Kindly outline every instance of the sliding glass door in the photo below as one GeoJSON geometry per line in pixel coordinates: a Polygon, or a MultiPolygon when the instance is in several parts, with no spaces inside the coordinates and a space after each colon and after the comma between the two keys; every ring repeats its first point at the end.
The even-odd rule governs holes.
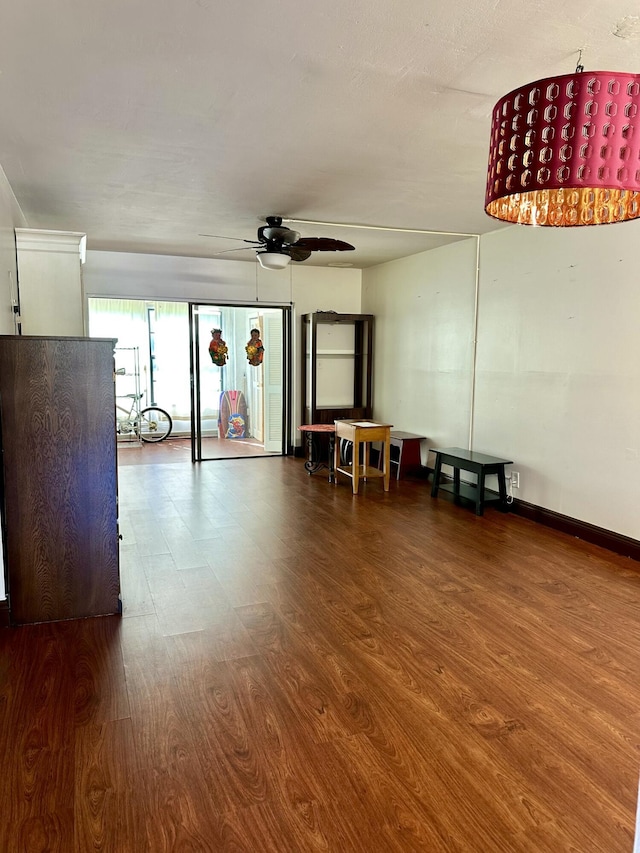
{"type": "MultiPolygon", "coordinates": [[[[93,337],[113,337],[118,339],[116,389],[121,405],[130,407],[132,394],[140,397],[139,407],[159,406],[170,414],[173,426],[169,439],[156,446],[179,448],[182,441],[188,453],[190,439],[192,461],[245,456],[279,455],[289,450],[291,426],[290,340],[291,336],[291,312],[289,307],[237,306],[142,300],[92,298],[89,302],[89,330],[93,337]],[[225,343],[211,345],[214,340],[213,330],[218,330],[214,338],[225,343]]],[[[132,431],[119,436],[121,446],[133,449],[139,444],[132,431]]]]}
{"type": "Polygon", "coordinates": [[[290,329],[290,312],[288,308],[225,306],[202,303],[190,303],[189,308],[191,363],[192,458],[194,462],[242,456],[280,455],[286,452],[290,410],[288,373],[290,329]]]}

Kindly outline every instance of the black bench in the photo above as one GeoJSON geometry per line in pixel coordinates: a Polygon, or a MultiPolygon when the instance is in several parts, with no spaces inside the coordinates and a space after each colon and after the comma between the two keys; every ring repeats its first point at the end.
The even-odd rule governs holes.
{"type": "Polygon", "coordinates": [[[502,511],[508,511],[505,471],[505,465],[514,463],[510,460],[502,459],[474,451],[455,447],[433,450],[436,456],[431,495],[437,497],[439,489],[453,493],[456,501],[462,498],[475,502],[477,516],[483,515],[484,505],[491,502],[497,502],[502,511]],[[453,483],[440,484],[441,469],[443,464],[453,466],[453,483]],[[498,481],[498,494],[485,488],[485,476],[496,473],[498,481]],[[477,474],[477,484],[460,483],[460,469],[477,474]]]}

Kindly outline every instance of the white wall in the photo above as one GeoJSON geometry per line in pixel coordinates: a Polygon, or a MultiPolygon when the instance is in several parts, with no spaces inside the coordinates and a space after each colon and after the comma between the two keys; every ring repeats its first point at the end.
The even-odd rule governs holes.
{"type": "MultiPolygon", "coordinates": [[[[473,449],[512,459],[521,476],[521,488],[515,495],[523,500],[635,539],[640,539],[640,345],[640,222],[573,230],[513,227],[481,237],[473,449]]],[[[363,310],[376,314],[375,414],[403,429],[427,435],[432,446],[468,446],[473,325],[473,241],[467,241],[365,271],[363,278],[363,310]]]]}
{"type": "Polygon", "coordinates": [[[83,294],[81,260],[84,254],[85,235],[81,233],[19,228],[16,232],[17,260],[22,330],[22,334],[36,336],[83,336],[85,332],[85,300],[83,294]]]}
{"type": "Polygon", "coordinates": [[[518,496],[526,501],[640,540],[640,333],[640,222],[572,230],[514,227],[482,237],[476,399],[475,448],[511,458],[522,479],[518,496]]]}
{"type": "Polygon", "coordinates": [[[24,218],[2,168],[0,166],[0,334],[14,334],[14,316],[11,303],[17,298],[17,286],[16,250],[14,228],[25,226],[24,218]]]}
{"type": "Polygon", "coordinates": [[[468,446],[472,386],[476,255],[476,239],[464,241],[365,270],[363,276],[363,312],[375,314],[374,359],[374,415],[376,419],[394,424],[397,429],[425,435],[429,442],[423,442],[423,463],[427,462],[426,447],[468,446]]]}
{"type": "Polygon", "coordinates": [[[331,310],[343,313],[361,313],[361,270],[314,267],[293,263],[283,271],[264,270],[255,262],[249,262],[170,256],[88,251],[83,273],[85,292],[87,296],[198,301],[220,304],[255,304],[259,302],[278,305],[293,305],[293,356],[294,360],[293,441],[298,446],[301,442],[296,428],[301,422],[300,384],[300,315],[318,310],[331,310]]]}
{"type": "Polygon", "coordinates": [[[86,295],[157,300],[177,300],[256,305],[256,301],[280,305],[294,303],[298,315],[313,310],[359,310],[361,275],[360,270],[319,268],[292,263],[282,271],[263,270],[256,262],[249,262],[161,255],[88,251],[83,276],[86,295]]]}
{"type": "Polygon", "coordinates": [[[86,297],[95,296],[157,300],[216,301],[231,303],[255,303],[257,291],[261,302],[289,303],[291,295],[290,271],[265,271],[254,263],[162,255],[91,251],[87,252],[83,276],[86,297]]]}

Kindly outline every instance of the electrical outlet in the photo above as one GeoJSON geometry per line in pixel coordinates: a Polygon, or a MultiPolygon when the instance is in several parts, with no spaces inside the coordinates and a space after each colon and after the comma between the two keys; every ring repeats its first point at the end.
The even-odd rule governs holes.
{"type": "Polygon", "coordinates": [[[520,487],[520,477],[519,472],[512,471],[511,474],[511,480],[512,488],[519,489],[520,487]]]}

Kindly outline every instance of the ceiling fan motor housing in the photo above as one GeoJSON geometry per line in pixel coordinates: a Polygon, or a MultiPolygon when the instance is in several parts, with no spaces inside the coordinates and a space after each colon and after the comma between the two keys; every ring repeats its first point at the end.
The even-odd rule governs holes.
{"type": "Polygon", "coordinates": [[[269,225],[258,228],[258,241],[265,243],[271,242],[290,245],[296,242],[300,237],[299,233],[290,229],[277,226],[270,226],[269,225]]]}

